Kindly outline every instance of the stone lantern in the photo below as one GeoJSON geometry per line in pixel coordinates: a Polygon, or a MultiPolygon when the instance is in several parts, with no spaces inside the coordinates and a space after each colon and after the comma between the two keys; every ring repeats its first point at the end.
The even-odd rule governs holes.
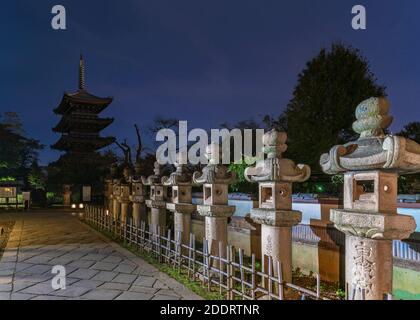
{"type": "Polygon", "coordinates": [[[208,165],[203,168],[201,173],[196,171],[193,175],[193,180],[194,184],[203,185],[203,205],[197,205],[197,210],[200,215],[205,217],[205,237],[209,244],[209,250],[212,255],[225,257],[226,251],[228,228],[228,220],[233,214],[235,210],[235,206],[228,206],[228,186],[236,180],[236,176],[234,172],[228,172],[227,166],[218,163],[217,157],[215,157],[215,153],[220,152],[218,144],[211,143],[206,149],[206,157],[208,160],[208,165]],[[219,252],[219,243],[221,243],[222,252],[219,252]]]}
{"type": "Polygon", "coordinates": [[[105,196],[104,207],[105,205],[106,209],[111,211],[112,209],[112,203],[113,185],[113,180],[111,176],[105,180],[105,193],[104,191],[105,196]]]}
{"type": "Polygon", "coordinates": [[[155,162],[154,167],[154,175],[149,176],[146,180],[143,176],[142,179],[142,183],[146,186],[150,186],[150,199],[146,201],[146,206],[151,208],[150,225],[153,233],[157,233],[157,227],[160,227],[161,234],[164,234],[166,229],[166,208],[167,188],[161,184],[161,168],[158,162],[155,162]]]}
{"type": "Polygon", "coordinates": [[[70,202],[72,202],[71,198],[72,194],[71,187],[70,185],[64,185],[63,188],[63,205],[66,206],[70,207],[72,203],[70,202]]]}
{"type": "Polygon", "coordinates": [[[384,295],[392,292],[392,277],[393,269],[392,240],[406,239],[415,231],[416,225],[414,218],[410,216],[397,214],[397,175],[420,172],[420,145],[409,139],[391,134],[387,135],[383,132],[392,123],[392,117],[388,115],[389,105],[385,98],[371,98],[359,104],[356,110],[356,120],[353,124],[353,130],[361,136],[357,140],[343,145],[334,146],[328,154],[323,154],[320,159],[320,163],[324,172],[328,174],[344,174],[344,209],[331,209],[330,218],[336,228],[345,233],[346,237],[346,283],[347,291],[351,298],[375,300],[383,299],[384,295]]]}
{"type": "MultiPolygon", "coordinates": [[[[292,210],[292,182],[304,182],[310,177],[311,171],[309,166],[301,164],[297,165],[291,160],[282,158],[282,154],[287,150],[286,139],[287,141],[287,134],[283,132],[278,132],[273,130],[263,135],[263,152],[267,154],[267,158],[257,162],[256,166],[247,168],[244,173],[246,179],[251,182],[258,182],[259,186],[259,208],[255,208],[251,210],[251,219],[255,222],[261,224],[261,253],[262,253],[264,269],[268,271],[268,257],[271,256],[273,261],[278,261],[282,263],[283,280],[287,282],[292,282],[292,227],[300,223],[302,216],[301,212],[292,210]]],[[[276,274],[277,270],[274,268],[276,274]]]]}
{"type": "Polygon", "coordinates": [[[186,170],[186,165],[182,163],[180,154],[177,154],[177,160],[175,163],[176,171],[172,173],[169,177],[162,177],[162,184],[165,186],[172,187],[172,202],[166,204],[166,207],[169,211],[174,212],[174,216],[175,234],[182,231],[182,243],[188,245],[189,241],[191,220],[191,214],[196,210],[196,206],[192,204],[192,176],[186,170]]]}
{"type": "Polygon", "coordinates": [[[117,197],[121,207],[120,216],[120,222],[125,225],[127,223],[128,209],[129,209],[131,189],[130,187],[131,179],[131,171],[129,167],[125,167],[123,171],[124,178],[122,182],[121,180],[120,187],[120,195],[117,197]]]}
{"type": "Polygon", "coordinates": [[[132,203],[132,214],[133,222],[134,226],[139,227],[141,221],[147,221],[147,215],[145,203],[145,192],[143,184],[140,175],[140,169],[139,164],[136,164],[135,172],[135,176],[131,179],[131,193],[129,198],[132,203]]]}
{"type": "Polygon", "coordinates": [[[121,188],[120,181],[116,179],[113,184],[112,203],[113,201],[112,211],[112,215],[114,220],[116,221],[119,219],[121,210],[121,206],[119,200],[119,198],[121,194],[121,188]]]}
{"type": "Polygon", "coordinates": [[[111,212],[113,211],[113,203],[114,199],[113,197],[114,189],[113,191],[115,179],[117,172],[117,168],[116,164],[112,164],[110,169],[110,173],[106,180],[105,181],[106,185],[105,190],[105,196],[106,202],[105,204],[107,209],[111,212]]]}
{"type": "Polygon", "coordinates": [[[112,202],[113,184],[113,180],[110,178],[105,180],[105,198],[104,205],[107,210],[112,210],[112,202]]]}

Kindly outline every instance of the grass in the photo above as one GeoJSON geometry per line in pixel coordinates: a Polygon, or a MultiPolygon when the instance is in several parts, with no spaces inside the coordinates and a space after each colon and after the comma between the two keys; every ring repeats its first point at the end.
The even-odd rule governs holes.
{"type": "Polygon", "coordinates": [[[213,292],[209,291],[202,286],[201,282],[192,280],[184,271],[179,271],[168,265],[158,262],[152,255],[139,251],[134,247],[116,237],[110,232],[100,229],[93,224],[89,224],[92,228],[99,232],[108,238],[112,239],[117,244],[133,253],[155,267],[160,271],[166,274],[192,291],[206,300],[222,300],[226,298],[219,294],[219,292],[213,292]]]}

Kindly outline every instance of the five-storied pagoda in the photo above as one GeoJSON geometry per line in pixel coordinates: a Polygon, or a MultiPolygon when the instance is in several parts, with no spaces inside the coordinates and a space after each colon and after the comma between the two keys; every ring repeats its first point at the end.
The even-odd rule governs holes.
{"type": "Polygon", "coordinates": [[[83,161],[88,159],[98,150],[112,144],[116,139],[112,137],[101,137],[100,132],[112,123],[114,119],[110,118],[101,118],[97,115],[108,107],[113,100],[111,97],[103,98],[93,95],[85,89],[85,69],[83,57],[81,55],[79,67],[79,83],[78,90],[74,93],[64,93],[63,97],[58,107],[53,111],[57,114],[62,116],[61,120],[52,130],[61,134],[61,138],[55,144],[51,146],[54,149],[66,152],[61,157],[59,162],[63,162],[77,160],[81,167],[83,165],[83,161]]]}

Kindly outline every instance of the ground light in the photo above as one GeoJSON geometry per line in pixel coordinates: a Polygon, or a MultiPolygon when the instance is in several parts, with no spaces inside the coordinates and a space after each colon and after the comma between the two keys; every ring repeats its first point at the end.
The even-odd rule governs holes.
{"type": "Polygon", "coordinates": [[[324,185],[320,184],[317,184],[316,187],[316,191],[319,193],[323,193],[325,192],[325,188],[324,185]]]}

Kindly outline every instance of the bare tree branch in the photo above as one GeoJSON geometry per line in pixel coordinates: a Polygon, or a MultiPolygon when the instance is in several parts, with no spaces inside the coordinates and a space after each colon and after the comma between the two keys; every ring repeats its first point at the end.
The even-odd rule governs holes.
{"type": "Polygon", "coordinates": [[[124,146],[126,150],[126,163],[127,165],[131,165],[132,164],[131,153],[132,155],[131,148],[128,144],[127,139],[125,139],[122,144],[123,148],[124,146]]]}
{"type": "Polygon", "coordinates": [[[138,141],[138,145],[136,151],[136,163],[140,161],[140,158],[142,150],[142,142],[139,128],[136,123],[134,126],[136,130],[137,139],[138,141]]]}
{"type": "Polygon", "coordinates": [[[116,141],[115,143],[123,152],[124,156],[124,160],[126,164],[131,165],[131,149],[127,143],[127,139],[125,139],[121,144],[116,141]]]}
{"type": "Polygon", "coordinates": [[[116,141],[114,142],[123,152],[123,153],[125,157],[126,150],[121,144],[116,141]]]}

